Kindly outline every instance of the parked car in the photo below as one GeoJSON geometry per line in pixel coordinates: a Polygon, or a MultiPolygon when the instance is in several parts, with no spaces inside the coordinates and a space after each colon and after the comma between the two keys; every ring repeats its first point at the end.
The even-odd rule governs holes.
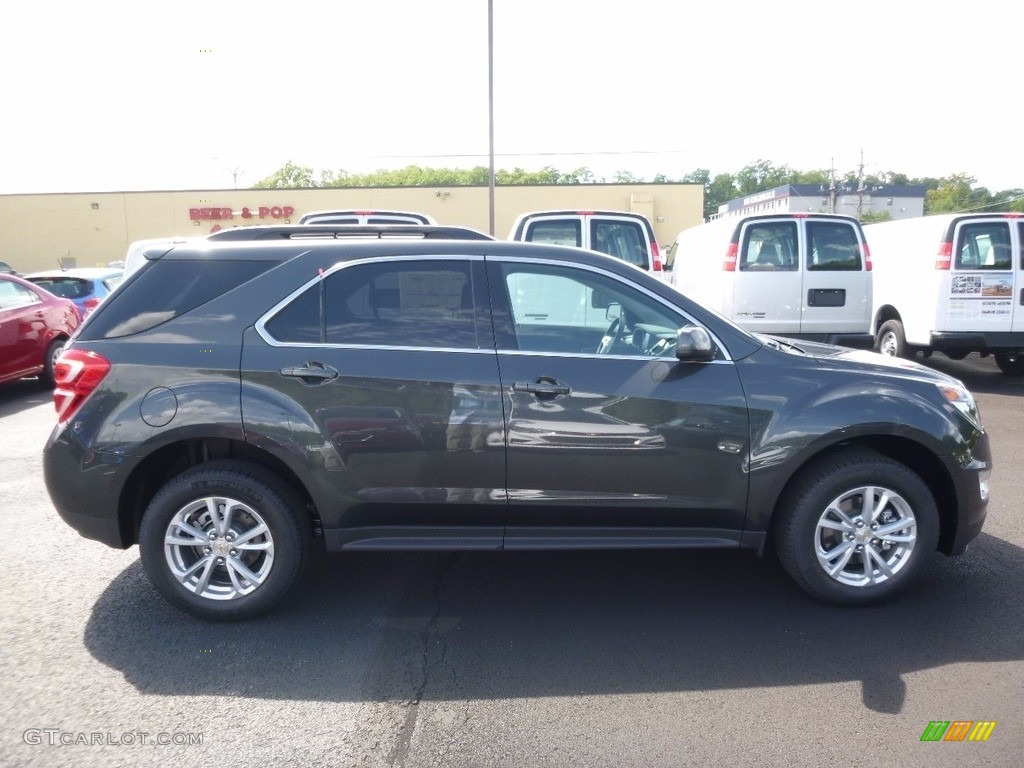
{"type": "Polygon", "coordinates": [[[660,249],[651,224],[645,216],[636,212],[587,210],[530,211],[517,217],[508,236],[509,240],[551,244],[584,248],[606,254],[664,278],[660,249]]]}
{"type": "Polygon", "coordinates": [[[699,547],[775,550],[799,586],[825,602],[861,604],[893,596],[918,576],[933,551],[959,555],[981,530],[987,509],[992,458],[975,400],[958,380],[922,366],[864,351],[753,335],[651,276],[617,259],[580,249],[501,241],[444,228],[395,228],[392,237],[356,235],[345,225],[312,234],[306,226],[227,230],[155,257],[92,315],[57,363],[57,423],[43,451],[44,479],[58,514],[83,536],[123,549],[137,544],[146,573],[168,602],[206,619],[241,619],[267,610],[289,592],[311,550],[632,548],[699,547]]]}
{"type": "Polygon", "coordinates": [[[437,222],[428,215],[414,212],[389,210],[355,209],[312,212],[304,215],[299,220],[300,224],[340,224],[377,225],[400,224],[433,225],[437,222]]]}
{"type": "Polygon", "coordinates": [[[1024,216],[1018,213],[961,213],[936,215],[869,225],[865,227],[875,260],[873,316],[876,349],[887,356],[911,357],[920,350],[928,355],[937,350],[955,360],[976,351],[984,356],[992,354],[1003,374],[1024,377],[1024,216]]]}
{"type": "Polygon", "coordinates": [[[123,269],[99,268],[76,268],[64,270],[56,270],[37,272],[26,275],[25,279],[57,296],[72,300],[84,320],[100,303],[103,299],[111,293],[122,280],[124,273],[123,269]]]}
{"type": "Polygon", "coordinates": [[[861,225],[855,218],[840,215],[791,213],[750,215],[716,220],[681,231],[667,254],[666,265],[670,283],[689,296],[700,301],[751,331],[867,349],[872,348],[871,317],[872,293],[872,258],[861,225]]]}
{"type": "Polygon", "coordinates": [[[45,384],[52,384],[54,364],[68,340],[78,327],[80,320],[78,311],[70,300],[59,298],[32,283],[13,275],[0,274],[0,383],[37,375],[45,384]]]}

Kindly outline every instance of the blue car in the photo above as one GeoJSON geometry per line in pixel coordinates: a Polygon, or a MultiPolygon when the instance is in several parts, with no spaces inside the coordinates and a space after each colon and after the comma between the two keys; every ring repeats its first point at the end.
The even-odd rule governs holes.
{"type": "Polygon", "coordinates": [[[83,320],[123,280],[124,269],[100,268],[76,268],[74,269],[45,271],[26,275],[25,279],[45,289],[56,296],[73,300],[83,320]]]}

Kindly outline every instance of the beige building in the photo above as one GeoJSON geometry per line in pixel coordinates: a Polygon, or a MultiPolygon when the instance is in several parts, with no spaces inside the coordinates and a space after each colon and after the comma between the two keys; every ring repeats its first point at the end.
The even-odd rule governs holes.
{"type": "MultiPolygon", "coordinates": [[[[306,212],[333,209],[383,209],[416,211],[430,215],[441,224],[466,226],[486,232],[489,228],[489,190],[485,187],[446,187],[293,189],[268,189],[0,195],[0,258],[22,273],[55,267],[60,263],[70,267],[102,266],[124,258],[128,244],[138,239],[204,235],[221,228],[263,224],[294,223],[306,212]]],[[[542,186],[500,186],[495,189],[495,237],[505,239],[519,213],[551,209],[635,211],[650,219],[659,242],[666,248],[681,230],[702,223],[703,187],[697,184],[583,184],[542,186]]]]}

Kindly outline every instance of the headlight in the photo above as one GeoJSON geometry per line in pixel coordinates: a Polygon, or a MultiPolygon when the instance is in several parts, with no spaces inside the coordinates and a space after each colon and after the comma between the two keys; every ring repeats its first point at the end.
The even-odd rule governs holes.
{"type": "Polygon", "coordinates": [[[980,411],[972,394],[960,382],[935,385],[945,399],[965,416],[973,424],[982,430],[980,411]]]}

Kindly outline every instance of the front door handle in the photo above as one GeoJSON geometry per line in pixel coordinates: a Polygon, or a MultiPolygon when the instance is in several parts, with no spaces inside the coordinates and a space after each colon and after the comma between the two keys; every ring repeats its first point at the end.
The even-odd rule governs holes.
{"type": "Polygon", "coordinates": [[[338,377],[339,374],[337,370],[318,361],[309,361],[303,366],[291,367],[287,367],[280,369],[280,374],[285,377],[289,377],[302,379],[304,383],[310,384],[325,383],[338,377]]]}
{"type": "Polygon", "coordinates": [[[512,385],[514,390],[527,392],[542,397],[546,396],[548,397],[567,394],[570,394],[570,387],[557,381],[549,377],[541,377],[533,382],[516,382],[512,385]]]}

